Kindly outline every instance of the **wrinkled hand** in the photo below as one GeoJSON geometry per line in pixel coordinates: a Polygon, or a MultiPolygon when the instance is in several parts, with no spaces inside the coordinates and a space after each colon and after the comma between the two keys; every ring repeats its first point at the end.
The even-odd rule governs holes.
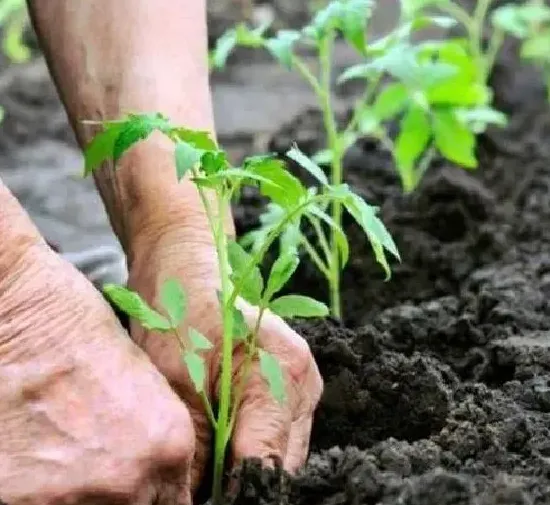
{"type": "MultiPolygon", "coordinates": [[[[91,503],[137,505],[190,503],[189,483],[195,436],[188,411],[144,353],[133,344],[102,297],[82,275],[48,248],[22,211],[9,217],[18,234],[12,242],[2,233],[4,243],[0,251],[0,478],[0,499],[10,505],[91,503]]],[[[0,223],[7,204],[3,194],[0,223]]],[[[17,207],[12,198],[8,206],[17,207]]]]}
{"type": "MultiPolygon", "coordinates": [[[[282,407],[272,397],[255,363],[247,381],[232,440],[232,458],[235,463],[247,457],[262,457],[267,462],[271,455],[281,459],[286,470],[292,473],[303,465],[307,456],[313,414],[322,393],[322,380],[307,343],[280,318],[269,312],[263,315],[258,345],[276,357],[281,364],[287,380],[287,401],[282,407]]],[[[158,297],[160,287],[167,278],[178,278],[185,287],[188,298],[187,318],[182,331],[191,326],[199,330],[215,345],[206,355],[208,379],[207,392],[211,400],[216,395],[219,385],[222,333],[221,316],[216,291],[220,287],[215,250],[207,227],[199,224],[203,221],[198,216],[193,226],[185,227],[165,213],[159,204],[158,213],[155,217],[156,229],[144,232],[135,244],[131,263],[129,285],[155,307],[160,307],[158,297]]],[[[208,457],[212,430],[202,404],[182,363],[176,338],[144,330],[135,322],[131,329],[132,337],[150,356],[188,406],[194,423],[197,440],[195,460],[192,471],[192,488],[199,483],[208,457]]],[[[250,327],[254,327],[258,310],[241,301],[240,307],[250,327]]],[[[237,347],[234,354],[234,381],[244,360],[244,350],[237,347]]]]}

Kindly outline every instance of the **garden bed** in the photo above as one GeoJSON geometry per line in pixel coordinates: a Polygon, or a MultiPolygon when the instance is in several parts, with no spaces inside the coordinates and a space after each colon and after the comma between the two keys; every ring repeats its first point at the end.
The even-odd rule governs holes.
{"type": "MultiPolygon", "coordinates": [[[[535,504],[550,503],[550,116],[543,86],[529,68],[521,66],[509,51],[501,59],[492,78],[498,108],[511,116],[506,130],[491,130],[480,139],[478,171],[468,172],[437,160],[415,193],[404,196],[389,156],[368,139],[353,147],[346,158],[348,183],[370,202],[381,206],[381,214],[402,253],[403,263],[394,266],[392,280],[384,282],[360,231],[347,227],[353,254],[342,280],[346,326],[329,321],[296,325],[309,341],[325,381],[325,392],[313,426],[310,461],[300,477],[282,485],[278,475],[251,462],[244,470],[238,504],[408,504],[412,505],[535,504]]],[[[320,121],[315,113],[305,113],[273,138],[271,148],[282,153],[295,138],[302,138],[301,148],[311,152],[322,145],[320,121]]],[[[302,268],[296,276],[291,290],[323,298],[322,282],[313,269],[302,268]]],[[[255,224],[259,204],[251,194],[236,212],[240,232],[255,224]]]]}

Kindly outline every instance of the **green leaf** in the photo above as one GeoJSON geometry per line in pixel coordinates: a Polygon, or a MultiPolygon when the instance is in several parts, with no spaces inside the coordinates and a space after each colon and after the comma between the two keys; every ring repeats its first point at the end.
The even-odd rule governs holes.
{"type": "Polygon", "coordinates": [[[235,29],[227,30],[221,37],[219,37],[212,52],[211,61],[214,68],[220,69],[225,67],[229,56],[235,48],[237,40],[237,35],[235,29]]]}
{"type": "Polygon", "coordinates": [[[263,279],[259,267],[252,262],[253,258],[235,241],[228,242],[228,251],[229,261],[232,271],[231,278],[234,285],[240,284],[242,279],[247,278],[243,284],[239,295],[253,305],[258,305],[261,299],[264,285],[263,279]]]}
{"type": "Polygon", "coordinates": [[[506,126],[508,122],[507,117],[505,114],[490,107],[484,106],[467,109],[458,109],[454,111],[458,119],[465,124],[469,125],[468,127],[475,133],[479,132],[480,133],[484,131],[488,125],[494,125],[502,127],[506,126]]]}
{"type": "Polygon", "coordinates": [[[166,118],[160,114],[130,114],[114,143],[112,157],[113,155],[113,161],[116,165],[122,156],[134,145],[141,140],[145,140],[154,130],[166,131],[170,128],[166,118]]]}
{"type": "Polygon", "coordinates": [[[299,180],[287,171],[283,162],[272,157],[254,157],[246,160],[245,165],[246,169],[251,171],[262,177],[270,180],[273,184],[260,183],[260,192],[274,203],[286,209],[296,205],[301,199],[307,196],[306,190],[299,180]]]}
{"type": "Polygon", "coordinates": [[[218,147],[208,131],[196,130],[180,127],[172,127],[169,132],[181,141],[186,143],[192,146],[199,151],[211,151],[218,152],[218,147]]]}
{"type": "Polygon", "coordinates": [[[285,67],[290,70],[293,65],[293,46],[301,37],[301,33],[293,30],[281,30],[277,33],[276,37],[268,39],[265,43],[266,47],[276,60],[277,60],[285,67]]]}
{"type": "Polygon", "coordinates": [[[317,12],[308,26],[304,28],[304,33],[318,42],[324,38],[330,33],[337,29],[340,24],[340,21],[342,9],[342,1],[334,0],[329,2],[326,6],[318,11],[317,12]]]}
{"type": "Polygon", "coordinates": [[[290,158],[304,168],[316,179],[323,185],[327,185],[329,182],[327,177],[323,170],[316,164],[306,155],[300,150],[296,144],[294,144],[291,149],[287,151],[286,156],[290,158]]]}
{"type": "Polygon", "coordinates": [[[429,7],[434,6],[438,6],[442,4],[446,4],[450,3],[450,0],[401,0],[401,9],[403,14],[405,18],[410,18],[414,16],[421,11],[429,7]]]}
{"type": "Polygon", "coordinates": [[[85,164],[84,176],[88,176],[105,161],[112,158],[114,146],[116,140],[124,126],[124,123],[115,123],[104,126],[104,130],[96,134],[84,150],[85,164]]]}
{"type": "Polygon", "coordinates": [[[474,133],[468,129],[465,124],[459,121],[452,110],[435,110],[433,116],[433,128],[435,144],[438,149],[447,159],[464,167],[472,169],[477,167],[477,161],[475,155],[475,149],[476,141],[474,133]]]}
{"type": "Polygon", "coordinates": [[[324,164],[326,165],[331,163],[333,159],[333,154],[332,150],[328,149],[324,149],[319,151],[314,155],[312,157],[312,161],[317,164],[324,164]]]}
{"type": "Polygon", "coordinates": [[[395,82],[387,85],[377,97],[373,105],[373,112],[378,121],[383,122],[391,119],[403,111],[409,99],[408,91],[405,85],[399,82],[395,82]]]}
{"type": "Polygon", "coordinates": [[[365,55],[366,41],[366,34],[367,22],[371,15],[373,3],[372,0],[348,0],[343,2],[340,17],[340,28],[345,38],[360,54],[365,55]]]}
{"type": "Polygon", "coordinates": [[[213,348],[213,345],[209,339],[200,332],[194,328],[190,327],[188,333],[191,345],[193,350],[209,350],[213,348]]]}
{"type": "Polygon", "coordinates": [[[250,331],[243,314],[238,308],[234,307],[233,310],[233,337],[234,341],[246,341],[250,331]]]}
{"type": "Polygon", "coordinates": [[[111,284],[107,284],[103,286],[103,291],[109,300],[123,312],[130,317],[136,319],[146,330],[167,331],[174,329],[172,323],[165,317],[152,308],[141,298],[139,294],[122,286],[111,284]]]}
{"type": "Polygon", "coordinates": [[[268,300],[285,286],[296,270],[299,264],[299,258],[295,251],[283,252],[276,260],[273,265],[268,279],[266,291],[266,296],[268,300]]]}
{"type": "Polygon", "coordinates": [[[173,327],[178,327],[185,317],[187,308],[187,298],[183,287],[177,279],[168,279],[163,284],[160,291],[160,299],[163,307],[166,311],[171,321],[173,327]]]}
{"type": "Polygon", "coordinates": [[[286,394],[284,377],[282,369],[277,359],[272,355],[262,349],[258,349],[258,353],[260,366],[260,371],[265,380],[268,385],[270,392],[276,401],[283,405],[286,400],[286,394]]]}
{"type": "Polygon", "coordinates": [[[253,29],[249,28],[246,24],[240,23],[235,29],[237,44],[240,46],[251,48],[260,48],[264,43],[264,39],[263,34],[270,24],[262,25],[253,29]]]}
{"type": "Polygon", "coordinates": [[[216,174],[225,169],[228,165],[227,157],[225,152],[216,150],[208,150],[202,154],[200,162],[201,168],[206,175],[212,175],[216,174]]]}
{"type": "Polygon", "coordinates": [[[271,311],[283,318],[297,318],[295,317],[306,318],[317,317],[319,318],[326,317],[329,313],[328,307],[324,304],[309,297],[298,295],[284,295],[270,302],[269,307],[271,311]]]}
{"type": "Polygon", "coordinates": [[[176,143],[175,150],[175,156],[176,172],[178,181],[181,181],[188,171],[193,169],[201,159],[202,152],[186,142],[180,141],[176,143]]]}
{"type": "Polygon", "coordinates": [[[196,353],[191,351],[185,351],[183,355],[183,360],[195,388],[196,392],[200,394],[204,392],[204,388],[206,376],[205,362],[203,357],[196,353]]]}
{"type": "Polygon", "coordinates": [[[387,281],[391,275],[391,270],[385,254],[385,250],[389,251],[396,259],[400,260],[400,256],[397,247],[390,234],[381,220],[376,214],[377,209],[369,205],[358,195],[350,191],[350,196],[344,200],[345,207],[355,220],[361,227],[369,239],[377,262],[381,265],[385,272],[387,281]]]}
{"type": "Polygon", "coordinates": [[[416,186],[417,182],[415,171],[415,164],[427,147],[431,137],[431,126],[428,116],[424,110],[418,106],[412,105],[407,111],[400,124],[400,130],[395,143],[395,150],[394,154],[398,168],[405,191],[411,191],[416,186]]]}

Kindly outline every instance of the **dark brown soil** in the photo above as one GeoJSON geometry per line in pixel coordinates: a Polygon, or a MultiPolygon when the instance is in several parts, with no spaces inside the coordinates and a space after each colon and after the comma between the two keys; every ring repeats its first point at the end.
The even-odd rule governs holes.
{"type": "MultiPolygon", "coordinates": [[[[250,461],[243,470],[241,491],[236,500],[239,505],[287,503],[294,505],[386,504],[415,505],[526,505],[550,503],[550,187],[550,113],[539,78],[508,54],[496,68],[493,80],[498,106],[511,115],[508,129],[489,132],[479,140],[480,169],[470,173],[437,160],[416,192],[405,197],[402,193],[389,156],[368,138],[351,149],[346,160],[348,182],[372,204],[377,204],[400,249],[404,262],[395,265],[393,279],[385,283],[365,240],[355,227],[348,225],[353,253],[342,283],[346,328],[329,320],[295,325],[308,338],[325,381],[325,392],[313,427],[311,460],[300,476],[290,482],[250,461]]],[[[296,137],[304,150],[312,150],[322,142],[319,116],[311,111],[291,123],[272,140],[272,148],[282,153],[296,137]]],[[[323,298],[322,282],[312,269],[302,268],[291,289],[323,298]]],[[[257,219],[258,200],[251,194],[237,211],[241,232],[257,219]]]]}

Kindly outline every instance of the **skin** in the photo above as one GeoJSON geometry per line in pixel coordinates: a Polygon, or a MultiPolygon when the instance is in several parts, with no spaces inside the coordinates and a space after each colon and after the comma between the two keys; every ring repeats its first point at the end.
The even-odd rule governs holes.
{"type": "MultiPolygon", "coordinates": [[[[212,432],[186,371],[179,360],[175,341],[133,326],[130,341],[102,297],[80,273],[50,250],[8,189],[0,183],[0,420],[0,498],[11,505],[43,504],[186,503],[202,478],[212,432]]],[[[127,112],[162,112],[181,125],[215,131],[208,83],[205,0],[78,0],[29,1],[30,11],[40,42],[79,143],[83,146],[92,138],[94,128],[81,122],[85,119],[114,119],[127,112]]],[[[210,398],[214,400],[218,390],[221,329],[216,290],[220,283],[213,243],[196,190],[189,181],[176,184],[172,146],[157,135],[129,151],[116,173],[107,164],[95,178],[114,230],[127,254],[131,286],[155,306],[160,286],[167,277],[178,277],[186,288],[190,301],[188,321],[215,344],[207,357],[210,398]]],[[[266,315],[259,336],[260,345],[280,359],[287,380],[288,402],[282,407],[274,403],[255,363],[239,411],[231,446],[231,458],[234,463],[248,456],[279,457],[288,471],[295,471],[307,457],[312,416],[322,391],[322,381],[306,342],[277,316],[266,315]]],[[[258,310],[239,300],[248,322],[253,324],[258,310]]],[[[243,353],[235,351],[235,378],[239,374],[243,353]]],[[[227,233],[233,234],[232,221],[227,221],[227,233]]]]}

